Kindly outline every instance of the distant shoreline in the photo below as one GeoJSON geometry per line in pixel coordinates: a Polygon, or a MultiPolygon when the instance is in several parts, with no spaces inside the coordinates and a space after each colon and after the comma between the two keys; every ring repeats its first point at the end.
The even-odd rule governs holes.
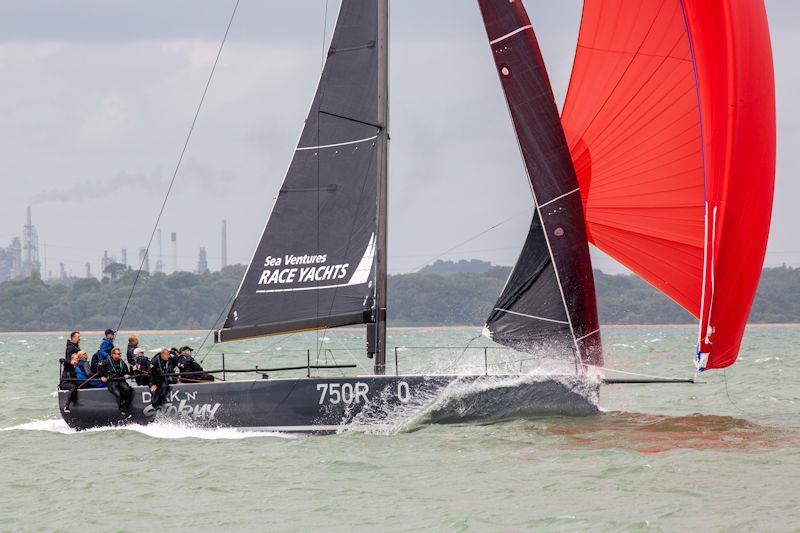
{"type": "MultiPolygon", "coordinates": [[[[389,331],[425,331],[429,332],[442,331],[454,331],[468,329],[473,330],[482,326],[468,325],[455,325],[451,326],[389,326],[389,331]]],[[[179,329],[161,330],[125,329],[120,331],[124,335],[132,334],[143,335],[166,335],[170,334],[203,335],[207,334],[208,330],[179,329]]],[[[605,329],[631,329],[654,328],[678,328],[697,327],[697,324],[608,324],[601,327],[605,329]]],[[[18,331],[4,332],[0,331],[0,336],[19,336],[23,335],[38,336],[67,335],[69,331],[18,331]]],[[[746,326],[750,328],[784,328],[799,327],[800,323],[754,323],[746,326]]],[[[102,335],[104,331],[81,330],[82,335],[102,335]]],[[[356,325],[340,329],[357,329],[356,325]]]]}

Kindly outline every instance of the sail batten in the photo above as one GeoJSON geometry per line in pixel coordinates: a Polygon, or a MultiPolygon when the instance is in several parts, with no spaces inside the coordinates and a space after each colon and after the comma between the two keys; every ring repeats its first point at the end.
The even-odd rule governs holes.
{"type": "Polygon", "coordinates": [[[329,50],[315,95],[285,178],[277,194],[265,228],[222,328],[214,338],[219,342],[294,331],[366,323],[374,320],[373,313],[376,279],[376,244],[378,229],[379,148],[384,133],[378,111],[379,93],[379,8],[373,0],[343,0],[329,50]]]}
{"type": "Polygon", "coordinates": [[[551,357],[564,357],[588,364],[602,364],[602,357],[592,274],[584,222],[581,194],[544,64],[532,26],[521,2],[499,2],[479,0],[488,38],[530,184],[535,207],[528,234],[519,257],[486,323],[484,333],[497,342],[521,350],[551,357]]]}

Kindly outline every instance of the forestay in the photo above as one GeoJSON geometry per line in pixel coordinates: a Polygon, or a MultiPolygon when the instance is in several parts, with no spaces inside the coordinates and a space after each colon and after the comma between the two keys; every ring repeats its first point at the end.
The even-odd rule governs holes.
{"type": "Polygon", "coordinates": [[[589,364],[602,364],[602,355],[591,264],[577,180],[544,64],[532,26],[521,2],[499,2],[492,0],[478,0],[495,61],[531,186],[536,207],[525,244],[505,286],[486,323],[484,333],[498,343],[548,356],[571,356],[589,364]]]}
{"type": "Polygon", "coordinates": [[[372,0],[343,0],[339,15],[317,91],[285,179],[276,197],[264,231],[242,281],[224,325],[215,337],[218,342],[296,330],[371,322],[374,294],[377,220],[376,216],[378,167],[377,162],[378,143],[383,142],[378,120],[378,3],[372,0]]]}

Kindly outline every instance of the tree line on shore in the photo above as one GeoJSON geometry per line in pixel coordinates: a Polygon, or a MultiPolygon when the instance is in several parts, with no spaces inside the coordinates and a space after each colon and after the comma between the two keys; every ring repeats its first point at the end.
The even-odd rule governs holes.
{"type": "MultiPolygon", "coordinates": [[[[112,266],[102,281],[92,278],[74,279],[67,283],[46,283],[36,274],[27,280],[0,283],[0,331],[67,331],[73,329],[98,330],[116,326],[136,275],[132,270],[112,266]]],[[[389,325],[409,326],[479,325],[483,323],[505,282],[511,268],[487,265],[481,272],[471,261],[467,271],[459,271],[458,263],[442,262],[417,273],[390,275],[388,283],[389,325]]],[[[210,329],[225,312],[243,274],[244,266],[235,265],[213,273],[142,274],[126,312],[125,325],[126,329],[210,329]]],[[[610,275],[595,270],[596,289],[601,324],[687,324],[695,322],[693,317],[639,278],[629,275],[610,275]]],[[[764,269],[750,319],[754,323],[800,323],[800,268],[783,267],[764,269]]]]}

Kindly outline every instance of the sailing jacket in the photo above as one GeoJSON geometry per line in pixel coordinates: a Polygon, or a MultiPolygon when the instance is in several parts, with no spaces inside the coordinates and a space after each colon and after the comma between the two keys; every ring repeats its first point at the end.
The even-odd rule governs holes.
{"type": "MultiPolygon", "coordinates": [[[[94,373],[91,369],[89,362],[85,360],[80,360],[75,368],[75,374],[78,381],[76,382],[79,386],[85,382],[88,379],[93,376],[94,373]]],[[[103,387],[104,385],[101,381],[97,380],[91,380],[87,385],[91,387],[103,387]]]]}
{"type": "Polygon", "coordinates": [[[175,360],[171,357],[169,360],[165,361],[161,359],[160,354],[158,354],[150,361],[150,376],[151,384],[156,385],[161,385],[165,383],[170,383],[175,381],[174,377],[169,376],[169,377],[163,375],[173,373],[174,373],[176,366],[175,360]]]}
{"type": "Polygon", "coordinates": [[[181,373],[193,373],[183,378],[193,381],[213,381],[214,377],[209,374],[195,374],[195,372],[203,372],[204,369],[191,355],[185,354],[178,357],[177,367],[181,373]]]}
{"type": "Polygon", "coordinates": [[[136,354],[135,356],[134,351],[137,347],[138,349],[138,344],[133,344],[129,343],[127,346],[127,358],[128,364],[132,365],[136,364],[136,354]]]}
{"type": "MultiPolygon", "coordinates": [[[[123,360],[115,361],[111,358],[110,358],[100,362],[99,366],[99,370],[101,377],[112,378],[121,378],[130,373],[127,365],[123,360]]],[[[107,385],[112,382],[109,381],[105,384],[107,385]]]]}
{"type": "Polygon", "coordinates": [[[110,354],[114,347],[113,340],[106,337],[101,342],[100,349],[99,347],[100,360],[104,360],[109,358],[110,354]]]}
{"type": "Polygon", "coordinates": [[[106,338],[104,338],[101,343],[99,350],[92,356],[91,363],[91,368],[93,372],[98,372],[100,367],[100,362],[110,359],[110,354],[114,347],[113,340],[106,338]]]}
{"type": "Polygon", "coordinates": [[[177,366],[180,372],[202,372],[203,370],[202,366],[194,360],[194,358],[190,355],[184,355],[179,356],[177,366]]]}
{"type": "Polygon", "coordinates": [[[78,344],[74,343],[70,340],[67,340],[66,345],[65,358],[68,363],[71,359],[71,356],[81,350],[78,344]]]}
{"type": "Polygon", "coordinates": [[[84,381],[88,379],[92,374],[86,372],[91,370],[87,368],[88,365],[81,364],[87,361],[79,361],[78,365],[75,367],[75,371],[76,377],[79,381],[78,383],[79,385],[84,381]]]}
{"type": "Polygon", "coordinates": [[[62,373],[61,377],[62,381],[66,380],[67,383],[75,383],[76,373],[76,369],[70,362],[70,358],[64,361],[62,368],[62,373]]]}

